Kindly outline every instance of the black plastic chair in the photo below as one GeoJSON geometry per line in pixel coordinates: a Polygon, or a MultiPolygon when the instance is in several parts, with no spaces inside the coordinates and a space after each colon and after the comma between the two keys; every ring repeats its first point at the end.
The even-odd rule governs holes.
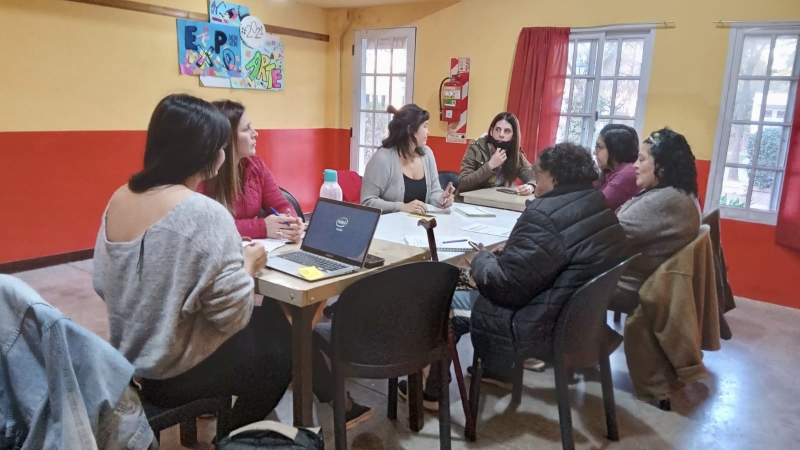
{"type": "MultiPolygon", "coordinates": [[[[345,378],[352,377],[375,379],[389,379],[388,393],[389,401],[387,416],[394,421],[397,417],[397,378],[409,374],[409,416],[411,428],[417,432],[423,425],[423,416],[414,412],[422,410],[422,369],[429,365],[440,371],[443,381],[449,378],[450,351],[447,338],[451,300],[459,277],[459,270],[452,265],[438,262],[415,262],[387,269],[359,280],[347,287],[340,296],[332,322],[317,325],[315,336],[322,338],[321,347],[330,356],[334,378],[334,425],[336,450],[347,449],[345,409],[345,378]]],[[[442,383],[440,394],[439,422],[440,448],[451,449],[449,387],[447,383],[442,383]]]]}
{"type": "MultiPolygon", "coordinates": [[[[568,370],[600,366],[602,388],[608,439],[614,441],[618,440],[614,394],[609,359],[609,355],[612,350],[608,337],[606,321],[606,312],[617,283],[631,261],[639,255],[635,255],[606,272],[592,279],[572,295],[559,316],[555,329],[553,353],[544,361],[553,363],[562,442],[562,447],[566,450],[574,450],[573,429],[568,394],[569,375],[568,370]]],[[[517,355],[514,370],[512,394],[512,403],[519,404],[521,400],[524,362],[529,355],[517,355]]],[[[479,398],[479,390],[478,395],[470,396],[472,413],[476,415],[479,398]]],[[[472,382],[480,384],[480,374],[476,374],[472,382]]]]}
{"type": "Polygon", "coordinates": [[[451,182],[456,190],[458,189],[459,179],[459,174],[455,172],[449,171],[440,171],[438,174],[441,187],[445,189],[448,183],[451,182]]]}
{"type": "Polygon", "coordinates": [[[145,414],[157,440],[160,442],[160,432],[175,425],[180,424],[180,444],[185,447],[192,447],[197,441],[197,430],[196,417],[205,414],[214,414],[216,418],[216,433],[217,439],[227,436],[231,431],[231,409],[232,397],[223,397],[197,400],[174,408],[167,408],[154,405],[142,401],[145,414]]]}
{"type": "MultiPolygon", "coordinates": [[[[305,219],[304,214],[300,205],[296,198],[293,195],[283,188],[280,188],[280,190],[285,199],[291,204],[295,211],[298,217],[305,219]]],[[[278,211],[282,213],[284,211],[278,211]]]]}

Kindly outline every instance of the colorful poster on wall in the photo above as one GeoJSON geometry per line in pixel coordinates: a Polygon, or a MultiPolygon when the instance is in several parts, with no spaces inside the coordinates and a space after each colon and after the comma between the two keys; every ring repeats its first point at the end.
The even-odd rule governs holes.
{"type": "Polygon", "coordinates": [[[242,19],[250,15],[249,7],[235,4],[223,1],[211,0],[209,3],[209,19],[211,23],[234,25],[239,26],[242,19]]]}
{"type": "Polygon", "coordinates": [[[242,76],[238,78],[231,78],[231,87],[239,89],[273,90],[283,90],[284,48],[283,43],[271,36],[263,45],[255,49],[246,46],[242,46],[242,76]]]}
{"type": "Polygon", "coordinates": [[[200,75],[231,78],[240,77],[242,69],[241,62],[241,40],[238,26],[226,25],[177,19],[177,26],[179,50],[178,56],[181,73],[185,75],[200,75]]]}
{"type": "Polygon", "coordinates": [[[464,109],[461,114],[459,121],[448,123],[446,138],[446,143],[458,143],[462,144],[467,143],[467,128],[469,83],[470,67],[470,58],[452,58],[450,66],[450,76],[458,76],[459,80],[463,85],[461,92],[461,100],[464,105],[464,109]]]}

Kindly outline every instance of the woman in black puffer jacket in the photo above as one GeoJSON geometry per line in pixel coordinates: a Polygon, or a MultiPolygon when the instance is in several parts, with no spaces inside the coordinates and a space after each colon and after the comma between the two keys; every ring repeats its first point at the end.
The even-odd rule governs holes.
{"type": "Polygon", "coordinates": [[[630,256],[630,248],[626,241],[625,233],[602,193],[592,188],[592,184],[598,177],[597,168],[588,150],[575,144],[563,143],[547,149],[540,155],[534,167],[536,182],[535,199],[531,201],[516,223],[503,251],[494,253],[482,251],[472,260],[471,273],[481,295],[477,297],[471,313],[471,337],[477,355],[483,360],[488,378],[509,381],[515,353],[520,353],[526,357],[545,358],[551,353],[555,326],[560,312],[573,293],[594,277],[610,269],[630,256]]]}

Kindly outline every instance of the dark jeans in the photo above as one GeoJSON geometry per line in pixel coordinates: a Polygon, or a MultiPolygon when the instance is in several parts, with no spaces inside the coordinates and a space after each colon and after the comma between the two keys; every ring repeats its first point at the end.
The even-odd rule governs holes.
{"type": "MultiPolygon", "coordinates": [[[[198,399],[225,396],[238,396],[233,409],[233,429],[264,419],[276,406],[283,396],[292,378],[292,350],[291,327],[275,299],[264,298],[262,306],[254,308],[251,320],[245,328],[227,340],[211,355],[196,366],[175,377],[162,380],[142,380],[142,395],[147,402],[165,407],[175,407],[198,399]]],[[[333,386],[331,373],[320,350],[315,349],[313,353],[313,376],[312,383],[319,402],[330,402],[333,397],[333,386]]]]}

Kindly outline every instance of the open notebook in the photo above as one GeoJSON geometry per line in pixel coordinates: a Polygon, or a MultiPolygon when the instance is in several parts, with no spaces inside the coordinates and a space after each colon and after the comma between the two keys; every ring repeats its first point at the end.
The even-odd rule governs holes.
{"type": "MultiPolygon", "coordinates": [[[[469,238],[465,236],[449,236],[436,238],[436,246],[438,251],[449,252],[466,252],[474,250],[469,244],[469,238]]],[[[408,245],[423,248],[429,248],[428,240],[426,235],[406,235],[405,240],[408,245]]]]}

